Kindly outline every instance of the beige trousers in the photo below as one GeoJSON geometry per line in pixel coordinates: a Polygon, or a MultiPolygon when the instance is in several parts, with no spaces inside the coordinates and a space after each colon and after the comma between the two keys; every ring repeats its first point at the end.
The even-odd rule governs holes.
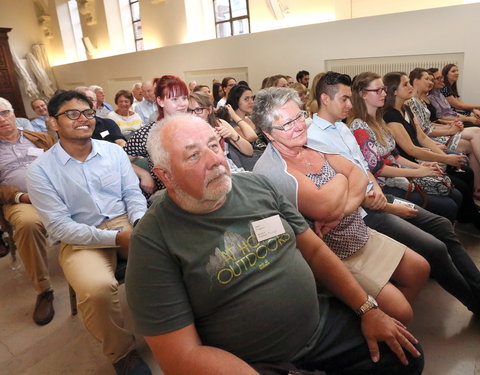
{"type": "MultiPolygon", "coordinates": [[[[126,356],[134,347],[134,335],[125,329],[123,318],[118,296],[118,282],[114,277],[117,261],[117,251],[115,246],[84,246],[61,243],[59,257],[59,261],[67,280],[76,293],[80,313],[85,326],[92,336],[96,338],[102,345],[104,354],[114,363],[126,356]]],[[[126,214],[100,224],[97,228],[110,229],[121,227],[125,230],[133,229],[126,214]]]]}
{"type": "Polygon", "coordinates": [[[42,223],[39,214],[32,204],[19,203],[21,204],[3,205],[3,211],[4,217],[12,226],[14,230],[13,239],[29,277],[35,290],[39,294],[51,288],[48,269],[46,231],[42,223]]]}

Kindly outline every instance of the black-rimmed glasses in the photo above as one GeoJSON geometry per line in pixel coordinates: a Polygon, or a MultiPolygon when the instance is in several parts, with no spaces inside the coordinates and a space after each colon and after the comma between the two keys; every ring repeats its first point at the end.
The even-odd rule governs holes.
{"type": "Polygon", "coordinates": [[[206,108],[202,107],[196,107],[198,108],[194,108],[192,109],[188,108],[187,111],[189,113],[193,113],[197,115],[198,115],[202,114],[204,109],[206,108]]]}
{"type": "Polygon", "coordinates": [[[300,111],[300,112],[294,119],[287,122],[280,126],[272,126],[272,129],[275,129],[284,131],[288,131],[292,129],[299,120],[306,120],[304,119],[308,118],[308,112],[304,111],[300,111]]]}
{"type": "Polygon", "coordinates": [[[384,86],[376,89],[363,89],[363,91],[370,92],[374,92],[378,95],[381,95],[383,91],[384,92],[387,93],[387,88],[388,87],[384,86]]]}
{"type": "Polygon", "coordinates": [[[96,114],[95,110],[91,109],[87,109],[82,111],[78,110],[68,110],[61,113],[59,113],[53,116],[56,120],[59,116],[64,115],[67,117],[71,120],[75,120],[79,119],[82,114],[88,119],[94,119],[96,114]]]}

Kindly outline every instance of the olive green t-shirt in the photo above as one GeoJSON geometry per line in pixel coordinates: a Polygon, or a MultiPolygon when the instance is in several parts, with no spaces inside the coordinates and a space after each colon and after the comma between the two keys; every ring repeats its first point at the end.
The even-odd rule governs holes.
{"type": "Polygon", "coordinates": [[[178,207],[166,194],[152,206],[137,226],[132,237],[126,284],[127,296],[137,331],[144,336],[154,336],[177,330],[194,323],[203,344],[227,350],[248,362],[290,360],[321,332],[321,309],[318,302],[315,280],[310,268],[296,247],[295,236],[307,230],[308,226],[303,218],[287,199],[264,177],[247,173],[232,175],[232,189],[223,205],[215,211],[207,214],[192,214],[178,207]],[[250,223],[279,214],[285,232],[259,243],[250,223]]]}

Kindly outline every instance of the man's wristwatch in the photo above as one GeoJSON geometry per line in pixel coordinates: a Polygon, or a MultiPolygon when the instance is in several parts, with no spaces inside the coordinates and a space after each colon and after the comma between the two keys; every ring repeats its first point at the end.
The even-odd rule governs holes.
{"type": "Polygon", "coordinates": [[[368,295],[368,297],[365,303],[363,304],[357,309],[355,311],[358,316],[362,316],[363,315],[372,309],[374,309],[378,308],[378,304],[376,300],[370,295],[368,295]]]}

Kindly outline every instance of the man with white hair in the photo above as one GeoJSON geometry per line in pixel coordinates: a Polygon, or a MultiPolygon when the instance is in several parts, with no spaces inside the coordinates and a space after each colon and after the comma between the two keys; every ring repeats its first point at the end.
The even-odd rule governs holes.
{"type": "Polygon", "coordinates": [[[97,103],[96,106],[96,115],[97,117],[106,118],[109,112],[111,112],[113,109],[111,105],[105,102],[105,94],[103,88],[97,85],[93,85],[88,88],[91,90],[96,94],[97,103]]]}
{"type": "Polygon", "coordinates": [[[154,89],[153,81],[146,81],[142,83],[142,91],[144,99],[143,101],[137,104],[135,108],[135,112],[141,117],[143,125],[147,125],[150,123],[149,118],[157,109],[155,94],[154,89]]]}
{"type": "Polygon", "coordinates": [[[142,102],[144,98],[143,96],[142,87],[142,83],[140,82],[136,82],[132,87],[132,94],[134,98],[133,105],[132,103],[131,110],[135,112],[135,108],[138,103],[142,102]]]}
{"type": "Polygon", "coordinates": [[[33,316],[35,323],[39,325],[47,325],[53,318],[54,314],[53,301],[54,297],[48,270],[47,243],[46,230],[36,209],[31,203],[27,188],[27,167],[54,144],[53,138],[47,134],[25,130],[21,130],[16,127],[16,118],[11,103],[4,98],[0,98],[0,203],[5,220],[14,227],[13,238],[27,273],[37,294],[37,299],[33,316]]]}
{"type": "Polygon", "coordinates": [[[421,374],[424,362],[415,346],[418,342],[401,324],[383,313],[356,281],[340,260],[311,229],[291,203],[265,177],[248,173],[231,174],[213,129],[204,121],[196,117],[182,114],[164,119],[150,130],[147,147],[154,163],[153,170],[166,186],[166,194],[155,202],[136,228],[132,238],[126,284],[127,297],[138,333],[143,335],[164,372],[170,374],[259,374],[247,363],[270,362],[292,362],[296,367],[340,372],[344,374],[421,374]],[[325,288],[339,300],[322,295],[316,286],[325,288]]]}

